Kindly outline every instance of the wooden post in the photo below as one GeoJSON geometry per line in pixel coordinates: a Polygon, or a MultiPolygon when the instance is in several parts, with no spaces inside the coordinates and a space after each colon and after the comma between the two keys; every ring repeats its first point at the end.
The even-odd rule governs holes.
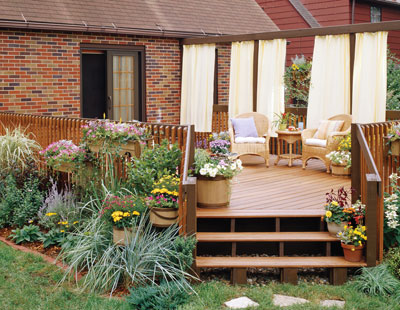
{"type": "Polygon", "coordinates": [[[260,41],[256,40],[254,42],[254,47],[253,66],[253,112],[256,112],[257,110],[257,97],[258,77],[258,58],[259,46],[259,42],[260,41]]]}
{"type": "Polygon", "coordinates": [[[298,274],[297,276],[298,269],[296,268],[282,268],[281,271],[281,282],[284,283],[289,283],[295,285],[297,285],[298,279],[298,274]]]}
{"type": "Polygon", "coordinates": [[[231,284],[247,284],[247,269],[245,268],[232,268],[231,279],[231,284]]]}
{"type": "Polygon", "coordinates": [[[358,198],[361,193],[361,151],[359,142],[357,136],[357,132],[358,128],[356,124],[352,124],[351,127],[351,134],[352,148],[351,153],[352,163],[351,186],[355,191],[354,191],[352,196],[352,200],[353,204],[358,198]]]}
{"type": "Polygon", "coordinates": [[[378,249],[377,244],[378,240],[377,236],[379,227],[377,226],[378,222],[377,218],[378,188],[378,183],[376,180],[375,175],[371,174],[366,174],[367,182],[367,186],[366,209],[366,225],[367,231],[366,254],[367,267],[376,266],[378,249]]]}
{"type": "Polygon", "coordinates": [[[330,283],[333,285],[341,285],[345,283],[347,279],[347,268],[331,268],[330,273],[330,283]]]}
{"type": "Polygon", "coordinates": [[[350,35],[350,114],[352,113],[353,97],[353,83],[354,69],[355,49],[355,35],[356,34],[352,33],[350,35]]]}

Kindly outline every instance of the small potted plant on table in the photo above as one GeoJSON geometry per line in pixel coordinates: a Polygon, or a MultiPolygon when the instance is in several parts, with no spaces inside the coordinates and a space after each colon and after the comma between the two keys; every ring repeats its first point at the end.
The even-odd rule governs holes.
{"type": "Polygon", "coordinates": [[[197,149],[195,154],[194,173],[197,177],[197,202],[199,207],[212,208],[224,207],[229,205],[231,190],[231,179],[243,170],[241,161],[238,159],[236,160],[229,157],[211,157],[205,150],[197,149]]]}
{"type": "Polygon", "coordinates": [[[113,226],[113,243],[120,245],[125,245],[135,238],[137,231],[137,224],[140,216],[142,216],[145,211],[145,207],[141,199],[131,195],[120,197],[112,195],[106,198],[103,205],[103,208],[100,212],[100,216],[113,226]]]}
{"type": "Polygon", "coordinates": [[[146,203],[150,211],[150,221],[154,227],[168,227],[178,222],[179,194],[179,189],[180,179],[175,175],[165,175],[157,181],[154,185],[151,195],[146,198],[146,203]]]}
{"type": "Polygon", "coordinates": [[[85,125],[83,127],[83,141],[88,144],[90,150],[95,153],[104,152],[108,151],[121,155],[129,154],[137,158],[139,157],[144,147],[152,138],[147,129],[143,127],[139,127],[137,124],[131,123],[119,123],[106,120],[97,120],[95,121],[90,121],[85,125]]]}
{"type": "Polygon", "coordinates": [[[289,122],[293,122],[295,119],[295,115],[291,113],[287,112],[286,112],[278,114],[276,112],[275,115],[275,119],[273,122],[274,125],[278,127],[278,130],[286,130],[289,124],[289,122]]]}
{"type": "Polygon", "coordinates": [[[344,252],[344,256],[347,261],[353,262],[357,262],[361,261],[363,252],[364,245],[367,239],[366,230],[366,226],[359,225],[355,227],[351,226],[344,226],[344,230],[338,233],[337,235],[341,242],[342,247],[344,252]]]}

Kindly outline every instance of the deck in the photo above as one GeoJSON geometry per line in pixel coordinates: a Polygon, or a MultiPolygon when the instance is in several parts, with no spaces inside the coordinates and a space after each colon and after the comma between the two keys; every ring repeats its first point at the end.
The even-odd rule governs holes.
{"type": "Polygon", "coordinates": [[[309,160],[307,168],[303,171],[300,160],[294,161],[293,167],[287,167],[287,160],[281,160],[276,167],[274,163],[276,156],[271,156],[270,163],[270,167],[266,168],[262,158],[254,156],[247,156],[242,158],[245,166],[242,173],[233,180],[231,203],[229,207],[222,209],[198,209],[197,216],[201,218],[212,214],[219,217],[259,217],[274,217],[278,215],[281,217],[291,217],[295,216],[304,217],[320,217],[323,213],[323,206],[325,202],[325,193],[332,189],[336,189],[342,186],[348,188],[352,185],[350,178],[338,177],[326,173],[324,165],[322,161],[313,159],[309,160]]]}

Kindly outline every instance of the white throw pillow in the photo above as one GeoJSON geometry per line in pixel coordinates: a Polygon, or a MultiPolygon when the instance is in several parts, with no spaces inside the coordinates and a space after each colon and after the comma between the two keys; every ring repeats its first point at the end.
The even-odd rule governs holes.
{"type": "Polygon", "coordinates": [[[235,138],[235,143],[265,143],[265,138],[260,137],[254,138],[256,137],[239,137],[235,138]]]}
{"type": "Polygon", "coordinates": [[[317,131],[313,137],[313,138],[318,139],[327,139],[330,133],[339,131],[342,129],[344,122],[343,120],[323,120],[322,122],[321,120],[317,131]]]}
{"type": "Polygon", "coordinates": [[[307,139],[306,138],[305,144],[311,146],[313,146],[326,147],[327,141],[327,140],[311,138],[307,139]]]}

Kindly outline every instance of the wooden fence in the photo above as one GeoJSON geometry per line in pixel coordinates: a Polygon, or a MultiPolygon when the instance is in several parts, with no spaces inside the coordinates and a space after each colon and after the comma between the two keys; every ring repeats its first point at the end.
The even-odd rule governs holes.
{"type": "MultiPolygon", "coordinates": [[[[6,128],[10,129],[21,127],[31,138],[35,140],[44,148],[53,142],[60,140],[70,140],[78,145],[83,135],[81,128],[91,120],[85,119],[58,117],[49,117],[0,112],[0,135],[4,135],[6,128]]],[[[194,133],[193,126],[183,126],[177,125],[145,123],[139,122],[137,125],[147,127],[153,137],[154,143],[159,144],[162,140],[166,139],[172,144],[176,143],[183,152],[183,159],[180,169],[182,173],[185,166],[186,168],[186,179],[188,168],[188,159],[192,164],[194,156],[194,133]],[[188,138],[188,131],[193,131],[192,135],[188,138]]],[[[181,180],[179,206],[180,223],[183,227],[182,231],[186,232],[186,209],[187,203],[186,186],[183,185],[183,180],[181,180]]],[[[124,161],[118,161],[117,171],[123,171],[124,161]]],[[[46,165],[39,165],[43,169],[47,169],[46,165]]],[[[183,172],[180,177],[183,178],[183,172]]]]}

